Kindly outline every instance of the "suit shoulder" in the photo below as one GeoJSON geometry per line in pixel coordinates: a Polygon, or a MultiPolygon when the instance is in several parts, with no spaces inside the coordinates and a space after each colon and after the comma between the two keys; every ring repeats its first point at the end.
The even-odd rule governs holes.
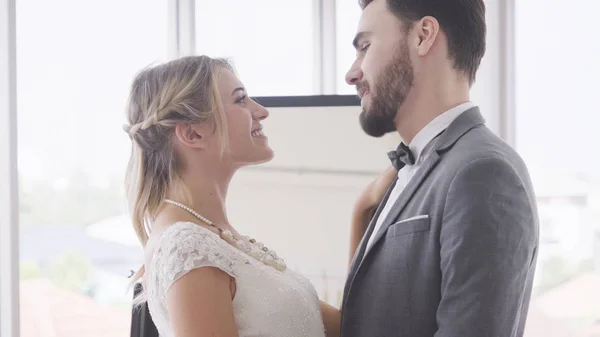
{"type": "Polygon", "coordinates": [[[531,181],[527,167],[521,156],[508,144],[485,126],[480,126],[470,130],[460,137],[444,154],[442,160],[446,178],[451,179],[461,172],[473,170],[484,170],[493,168],[501,171],[507,174],[514,174],[527,185],[531,187],[531,181]]]}
{"type": "Polygon", "coordinates": [[[516,150],[495,134],[487,127],[483,126],[473,129],[465,134],[459,139],[456,142],[448,154],[448,157],[459,162],[463,166],[471,162],[475,162],[483,160],[488,160],[499,163],[503,162],[512,166],[518,171],[526,170],[526,166],[523,160],[516,150]]]}

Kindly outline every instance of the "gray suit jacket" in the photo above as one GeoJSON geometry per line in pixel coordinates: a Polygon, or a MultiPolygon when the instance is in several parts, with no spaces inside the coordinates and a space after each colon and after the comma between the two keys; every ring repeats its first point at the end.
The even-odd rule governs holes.
{"type": "Polygon", "coordinates": [[[538,219],[535,195],[526,166],[515,151],[492,133],[485,125],[479,109],[475,107],[463,113],[438,137],[433,153],[423,163],[399,197],[377,233],[372,233],[377,217],[385,203],[381,204],[358,248],[351,266],[344,291],[341,332],[342,337],[521,337],[523,333],[530,299],[538,246],[538,219]],[[373,246],[367,252],[365,248],[370,235],[375,235],[373,246]]]}

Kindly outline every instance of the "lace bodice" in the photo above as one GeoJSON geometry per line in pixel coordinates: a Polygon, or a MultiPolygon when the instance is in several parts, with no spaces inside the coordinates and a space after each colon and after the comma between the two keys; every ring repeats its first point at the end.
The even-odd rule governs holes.
{"type": "Polygon", "coordinates": [[[197,224],[186,222],[180,222],[169,227],[156,242],[150,264],[146,268],[145,287],[149,311],[161,337],[174,337],[170,323],[166,303],[167,291],[172,284],[188,272],[194,269],[209,266],[218,268],[228,274],[236,280],[236,289],[233,305],[234,316],[240,337],[254,336],[269,337],[325,337],[318,297],[314,288],[308,280],[288,269],[282,272],[267,266],[228,244],[213,232],[197,224]]]}

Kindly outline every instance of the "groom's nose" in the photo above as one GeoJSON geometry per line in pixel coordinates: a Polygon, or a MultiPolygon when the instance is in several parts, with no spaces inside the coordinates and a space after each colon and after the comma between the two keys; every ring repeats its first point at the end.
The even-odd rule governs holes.
{"type": "Polygon", "coordinates": [[[345,77],[346,83],[350,85],[355,85],[362,80],[363,76],[363,73],[358,62],[355,62],[347,73],[345,77]]]}

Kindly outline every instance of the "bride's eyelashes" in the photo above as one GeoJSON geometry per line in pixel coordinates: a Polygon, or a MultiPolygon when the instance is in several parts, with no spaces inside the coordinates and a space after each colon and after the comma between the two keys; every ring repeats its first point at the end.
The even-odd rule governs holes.
{"type": "Polygon", "coordinates": [[[244,95],[236,100],[236,104],[244,104],[246,103],[247,95],[244,95]]]}

